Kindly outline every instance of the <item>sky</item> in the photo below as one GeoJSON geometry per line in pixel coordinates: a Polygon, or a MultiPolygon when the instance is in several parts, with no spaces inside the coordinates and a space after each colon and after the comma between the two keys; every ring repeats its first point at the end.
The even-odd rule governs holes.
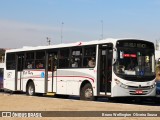
{"type": "Polygon", "coordinates": [[[150,41],[155,42],[155,40],[160,40],[160,0],[0,0],[0,48],[19,48],[25,46],[35,46],[48,45],[47,41],[47,37],[51,40],[51,44],[69,43],[71,42],[86,41],[97,40],[107,38],[128,38],[145,39],[150,41]]]}

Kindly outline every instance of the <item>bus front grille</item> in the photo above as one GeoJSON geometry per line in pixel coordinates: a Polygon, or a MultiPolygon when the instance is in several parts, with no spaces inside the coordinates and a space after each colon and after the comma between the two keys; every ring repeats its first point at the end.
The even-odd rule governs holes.
{"type": "Polygon", "coordinates": [[[150,89],[150,86],[139,86],[141,87],[137,86],[128,86],[129,89],[141,89],[139,88],[144,89],[150,89]]]}

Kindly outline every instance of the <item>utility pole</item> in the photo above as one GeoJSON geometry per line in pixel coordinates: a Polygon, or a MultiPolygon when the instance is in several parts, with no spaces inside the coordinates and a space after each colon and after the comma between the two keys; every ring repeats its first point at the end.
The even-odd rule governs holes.
{"type": "Polygon", "coordinates": [[[49,37],[46,37],[48,44],[49,46],[51,42],[51,41],[49,37]]]}
{"type": "Polygon", "coordinates": [[[61,42],[62,44],[63,34],[63,27],[64,23],[62,21],[61,26],[61,42]]]}
{"type": "Polygon", "coordinates": [[[157,39],[156,42],[156,50],[159,50],[159,44],[157,39]]]}

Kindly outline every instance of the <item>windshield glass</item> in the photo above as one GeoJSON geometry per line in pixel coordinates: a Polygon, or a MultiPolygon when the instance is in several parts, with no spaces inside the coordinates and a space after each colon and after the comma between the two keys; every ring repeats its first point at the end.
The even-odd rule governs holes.
{"type": "Polygon", "coordinates": [[[128,76],[128,77],[131,76],[153,76],[155,74],[154,57],[154,51],[150,49],[145,49],[125,48],[117,48],[117,60],[114,66],[114,70],[117,75],[128,76]]]}

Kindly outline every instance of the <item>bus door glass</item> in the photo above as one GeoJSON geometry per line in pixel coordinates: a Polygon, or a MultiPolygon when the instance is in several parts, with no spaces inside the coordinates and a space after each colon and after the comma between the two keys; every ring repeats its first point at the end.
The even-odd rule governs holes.
{"type": "Polygon", "coordinates": [[[57,52],[52,52],[54,53],[49,53],[48,58],[48,92],[55,92],[56,88],[53,87],[56,86],[55,82],[56,83],[57,69],[57,52]]]}
{"type": "Polygon", "coordinates": [[[100,73],[99,71],[100,77],[100,92],[105,92],[105,95],[107,95],[107,93],[111,93],[111,89],[112,73],[112,59],[113,53],[112,48],[113,50],[112,44],[103,44],[105,45],[100,45],[100,50],[99,54],[100,52],[99,58],[100,56],[100,69],[99,67],[100,71],[99,69],[100,73]]]}
{"type": "Polygon", "coordinates": [[[16,75],[15,79],[16,77],[16,82],[14,83],[17,83],[17,90],[22,90],[22,81],[23,83],[22,78],[23,77],[22,74],[23,76],[22,70],[23,72],[24,60],[24,54],[17,54],[17,58],[16,61],[17,65],[16,70],[16,75]]]}

